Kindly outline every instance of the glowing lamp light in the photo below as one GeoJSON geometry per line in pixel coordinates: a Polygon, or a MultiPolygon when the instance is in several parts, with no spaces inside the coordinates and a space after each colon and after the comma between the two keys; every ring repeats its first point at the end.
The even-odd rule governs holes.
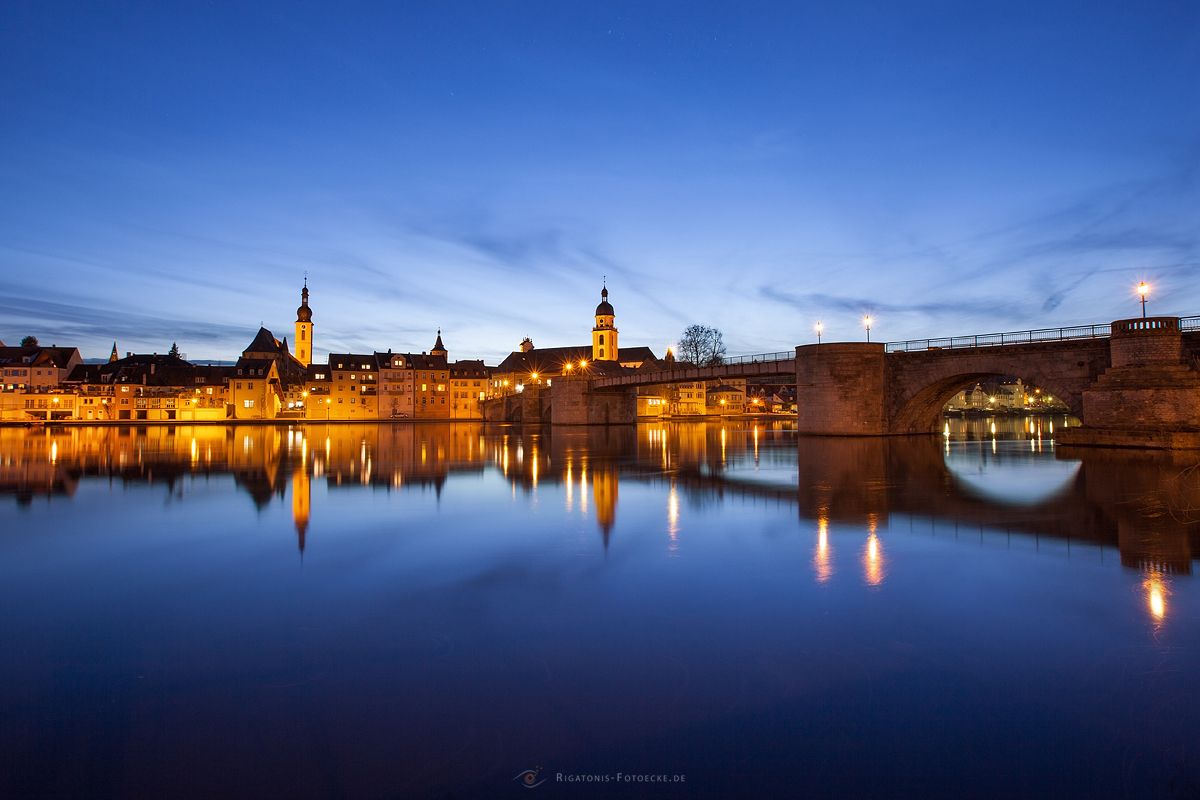
{"type": "Polygon", "coordinates": [[[864,315],[862,322],[866,332],[866,336],[868,343],[870,340],[870,333],[873,321],[872,317],[869,315],[864,315]]]}
{"type": "Polygon", "coordinates": [[[585,359],[581,359],[579,363],[580,368],[582,369],[586,368],[586,367],[588,363],[585,359]]]}
{"type": "Polygon", "coordinates": [[[823,324],[821,321],[817,321],[814,326],[814,329],[819,343],[821,342],[821,338],[823,331],[823,324]]]}
{"type": "Polygon", "coordinates": [[[1147,297],[1150,292],[1150,286],[1145,281],[1141,281],[1137,284],[1136,291],[1139,296],[1142,308],[1142,315],[1144,319],[1146,316],[1146,303],[1147,297]]]}

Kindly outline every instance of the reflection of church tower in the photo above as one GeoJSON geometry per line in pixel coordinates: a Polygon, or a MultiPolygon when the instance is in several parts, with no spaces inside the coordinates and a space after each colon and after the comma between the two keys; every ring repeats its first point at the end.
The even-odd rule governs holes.
{"type": "Polygon", "coordinates": [[[618,361],[618,332],[615,326],[615,312],[612,305],[608,301],[608,292],[605,285],[601,293],[602,300],[595,310],[595,326],[593,330],[593,342],[592,361],[618,361]]]}
{"type": "Polygon", "coordinates": [[[296,345],[296,358],[307,367],[311,364],[313,352],[312,348],[313,344],[312,340],[313,334],[312,312],[308,304],[309,293],[306,277],[301,295],[303,300],[297,311],[297,317],[295,325],[296,345]]]}
{"type": "Polygon", "coordinates": [[[297,537],[299,552],[303,554],[306,542],[306,535],[310,514],[310,481],[306,466],[302,461],[292,475],[292,507],[293,519],[297,533],[297,537]]]}
{"type": "Polygon", "coordinates": [[[443,344],[440,328],[438,329],[436,340],[433,347],[430,352],[430,355],[446,357],[449,354],[443,344]]]}
{"type": "Polygon", "coordinates": [[[612,529],[615,522],[615,512],[618,496],[618,476],[616,470],[612,468],[599,468],[592,473],[593,496],[597,522],[602,532],[604,545],[607,550],[612,529]]]}

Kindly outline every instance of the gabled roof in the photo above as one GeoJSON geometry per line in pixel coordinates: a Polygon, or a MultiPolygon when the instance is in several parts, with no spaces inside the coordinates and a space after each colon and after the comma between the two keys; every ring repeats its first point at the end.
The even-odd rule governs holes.
{"type": "Polygon", "coordinates": [[[66,379],[67,383],[135,384],[150,386],[180,386],[195,387],[198,368],[206,370],[201,375],[207,379],[210,370],[220,368],[199,368],[176,356],[153,354],[133,354],[117,360],[100,364],[80,364],[73,369],[66,379]]]}
{"type": "Polygon", "coordinates": [[[376,371],[377,367],[377,357],[375,353],[369,354],[343,353],[330,353],[328,360],[329,370],[356,371],[376,371]]]}
{"type": "Polygon", "coordinates": [[[285,352],[283,343],[276,339],[270,331],[264,327],[260,327],[252,342],[244,349],[243,353],[269,353],[273,354],[285,352]]]}
{"type": "Polygon", "coordinates": [[[449,365],[449,369],[452,376],[485,377],[490,374],[488,369],[482,360],[459,360],[449,365]]]}
{"type": "Polygon", "coordinates": [[[5,347],[0,344],[0,364],[34,364],[42,366],[53,366],[60,369],[65,369],[73,362],[77,363],[80,359],[79,350],[73,347],[42,346],[20,347],[5,347]]]}
{"type": "Polygon", "coordinates": [[[266,377],[271,374],[276,365],[275,360],[271,359],[242,357],[237,362],[234,369],[234,375],[237,377],[266,377]]]}
{"type": "Polygon", "coordinates": [[[624,347],[618,349],[618,362],[640,362],[650,360],[657,360],[651,348],[644,346],[639,346],[635,347],[624,347]]]}
{"type": "Polygon", "coordinates": [[[596,370],[601,373],[608,374],[613,366],[618,366],[622,362],[635,362],[654,358],[653,352],[647,347],[618,348],[618,361],[592,361],[592,345],[546,348],[535,348],[525,352],[514,351],[501,362],[495,371],[503,373],[524,373],[537,372],[560,373],[566,363],[578,364],[579,361],[588,361],[588,370],[596,370]]]}

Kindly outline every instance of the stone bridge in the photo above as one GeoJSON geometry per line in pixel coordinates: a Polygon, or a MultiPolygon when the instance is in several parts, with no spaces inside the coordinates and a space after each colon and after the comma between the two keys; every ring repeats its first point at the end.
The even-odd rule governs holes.
{"type": "MultiPolygon", "coordinates": [[[[582,375],[555,377],[551,388],[539,396],[533,420],[564,424],[633,423],[636,414],[635,397],[638,391],[666,384],[739,378],[771,380],[796,384],[799,432],[828,435],[886,435],[928,433],[940,430],[942,409],[953,395],[988,378],[1016,376],[1045,389],[1068,406],[1098,444],[1175,447],[1200,445],[1200,318],[1153,317],[1117,321],[1111,324],[911,342],[881,343],[823,343],[797,346],[794,351],[736,358],[719,365],[703,367],[683,365],[594,379],[582,375]]],[[[1075,431],[1075,443],[1085,443],[1075,431]]]]}

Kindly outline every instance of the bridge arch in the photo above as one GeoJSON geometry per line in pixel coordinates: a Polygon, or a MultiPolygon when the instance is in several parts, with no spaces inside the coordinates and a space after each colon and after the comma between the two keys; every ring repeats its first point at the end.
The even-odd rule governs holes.
{"type": "Polygon", "coordinates": [[[1109,365],[1108,341],[1086,341],[1070,345],[1034,345],[1010,347],[981,348],[959,351],[934,351],[890,354],[887,366],[887,413],[890,431],[894,433],[926,433],[940,430],[942,413],[946,404],[954,395],[983,381],[1008,376],[1019,377],[1027,383],[1045,389],[1068,406],[1073,415],[1083,418],[1083,393],[1109,365]]]}

